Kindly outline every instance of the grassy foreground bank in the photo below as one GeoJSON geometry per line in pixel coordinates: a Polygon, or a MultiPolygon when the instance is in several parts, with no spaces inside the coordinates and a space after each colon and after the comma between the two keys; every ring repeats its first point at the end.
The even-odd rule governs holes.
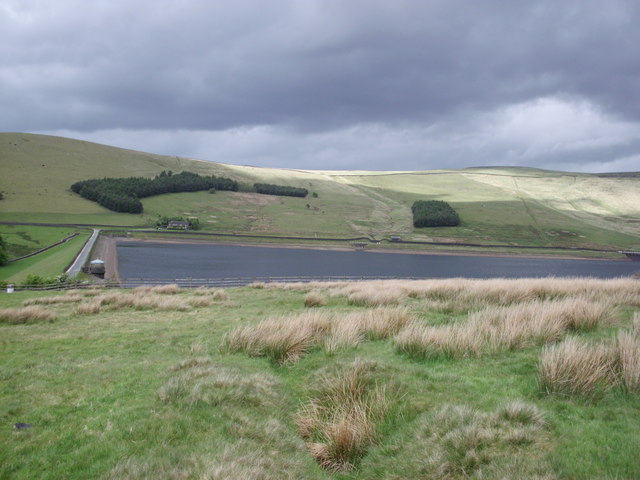
{"type": "Polygon", "coordinates": [[[50,294],[23,292],[0,295],[1,389],[0,478],[241,478],[245,479],[318,478],[640,478],[637,448],[640,441],[640,287],[638,280],[456,280],[402,281],[290,285],[256,285],[238,289],[182,291],[172,286],[119,292],[95,290],[50,294]]]}

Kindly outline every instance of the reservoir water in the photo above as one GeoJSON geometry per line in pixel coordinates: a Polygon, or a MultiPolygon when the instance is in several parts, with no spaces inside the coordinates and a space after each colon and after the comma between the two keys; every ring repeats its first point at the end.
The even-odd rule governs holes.
{"type": "Polygon", "coordinates": [[[383,253],[292,248],[200,244],[176,244],[127,241],[117,243],[118,265],[120,277],[124,279],[136,278],[165,280],[191,278],[208,279],[246,277],[255,278],[282,277],[352,277],[447,278],[459,277],[478,278],[511,278],[561,276],[586,276],[604,278],[628,276],[640,271],[640,263],[624,260],[588,260],[549,258],[500,257],[478,256],[383,253]]]}

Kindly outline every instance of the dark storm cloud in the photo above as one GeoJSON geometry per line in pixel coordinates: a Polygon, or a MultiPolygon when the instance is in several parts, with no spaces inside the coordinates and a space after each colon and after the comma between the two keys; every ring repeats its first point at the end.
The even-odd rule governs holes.
{"type": "MultiPolygon", "coordinates": [[[[640,6],[635,0],[598,2],[570,1],[431,1],[319,0],[206,2],[194,1],[5,1],[0,7],[0,103],[3,112],[0,130],[25,131],[67,131],[87,135],[93,132],[145,132],[150,143],[154,130],[174,137],[177,148],[187,132],[220,140],[220,132],[244,131],[244,139],[263,146],[287,145],[327,138],[351,146],[350,133],[362,126],[372,132],[382,130],[401,146],[403,137],[426,135],[428,140],[410,147],[418,157],[429,157],[437,150],[453,164],[455,150],[474,147],[473,155],[483,155],[476,142],[466,143],[458,126],[470,127],[469,136],[494,142],[479,121],[517,105],[526,106],[545,98],[562,105],[586,104],[600,116],[593,123],[617,125],[640,122],[640,60],[636,45],[640,44],[640,6]],[[264,142],[264,132],[271,132],[271,142],[264,142]],[[456,131],[451,138],[442,133],[456,131]],[[451,145],[455,138],[463,144],[451,145]]],[[[536,162],[525,154],[516,158],[499,149],[501,142],[483,147],[505,160],[536,162]]],[[[616,147],[635,144],[636,137],[630,132],[616,147]]],[[[379,150],[399,153],[394,146],[378,144],[379,150]]],[[[201,154],[194,148],[166,153],[201,154]]],[[[630,159],[638,151],[627,148],[630,159]]],[[[546,162],[548,151],[538,157],[546,162]]]]}

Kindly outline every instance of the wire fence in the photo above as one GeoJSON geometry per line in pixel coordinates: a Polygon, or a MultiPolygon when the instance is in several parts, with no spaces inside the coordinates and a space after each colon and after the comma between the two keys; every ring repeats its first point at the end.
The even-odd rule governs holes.
{"type": "Polygon", "coordinates": [[[131,289],[141,286],[157,286],[175,284],[182,288],[196,288],[200,287],[215,288],[241,287],[253,284],[284,283],[333,282],[401,279],[410,280],[417,279],[417,277],[379,276],[269,276],[267,277],[241,277],[219,278],[177,278],[171,279],[161,278],[157,279],[145,278],[129,278],[117,280],[106,280],[102,282],[72,282],[37,285],[16,285],[7,287],[13,291],[39,291],[81,289],[104,288],[131,289]]]}

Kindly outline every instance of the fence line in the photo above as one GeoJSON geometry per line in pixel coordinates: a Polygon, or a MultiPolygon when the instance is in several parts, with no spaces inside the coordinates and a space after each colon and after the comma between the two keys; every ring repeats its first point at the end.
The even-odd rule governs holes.
{"type": "Polygon", "coordinates": [[[200,279],[196,278],[156,279],[142,278],[130,278],[118,280],[109,280],[98,283],[79,283],[73,282],[26,286],[28,285],[14,285],[14,291],[22,291],[26,290],[39,291],[99,288],[120,288],[129,289],[147,285],[164,285],[175,284],[182,288],[214,287],[218,288],[246,286],[255,283],[305,283],[317,281],[322,282],[352,281],[403,279],[414,280],[418,277],[382,276],[268,276],[266,277],[245,277],[211,278],[200,279]]]}

